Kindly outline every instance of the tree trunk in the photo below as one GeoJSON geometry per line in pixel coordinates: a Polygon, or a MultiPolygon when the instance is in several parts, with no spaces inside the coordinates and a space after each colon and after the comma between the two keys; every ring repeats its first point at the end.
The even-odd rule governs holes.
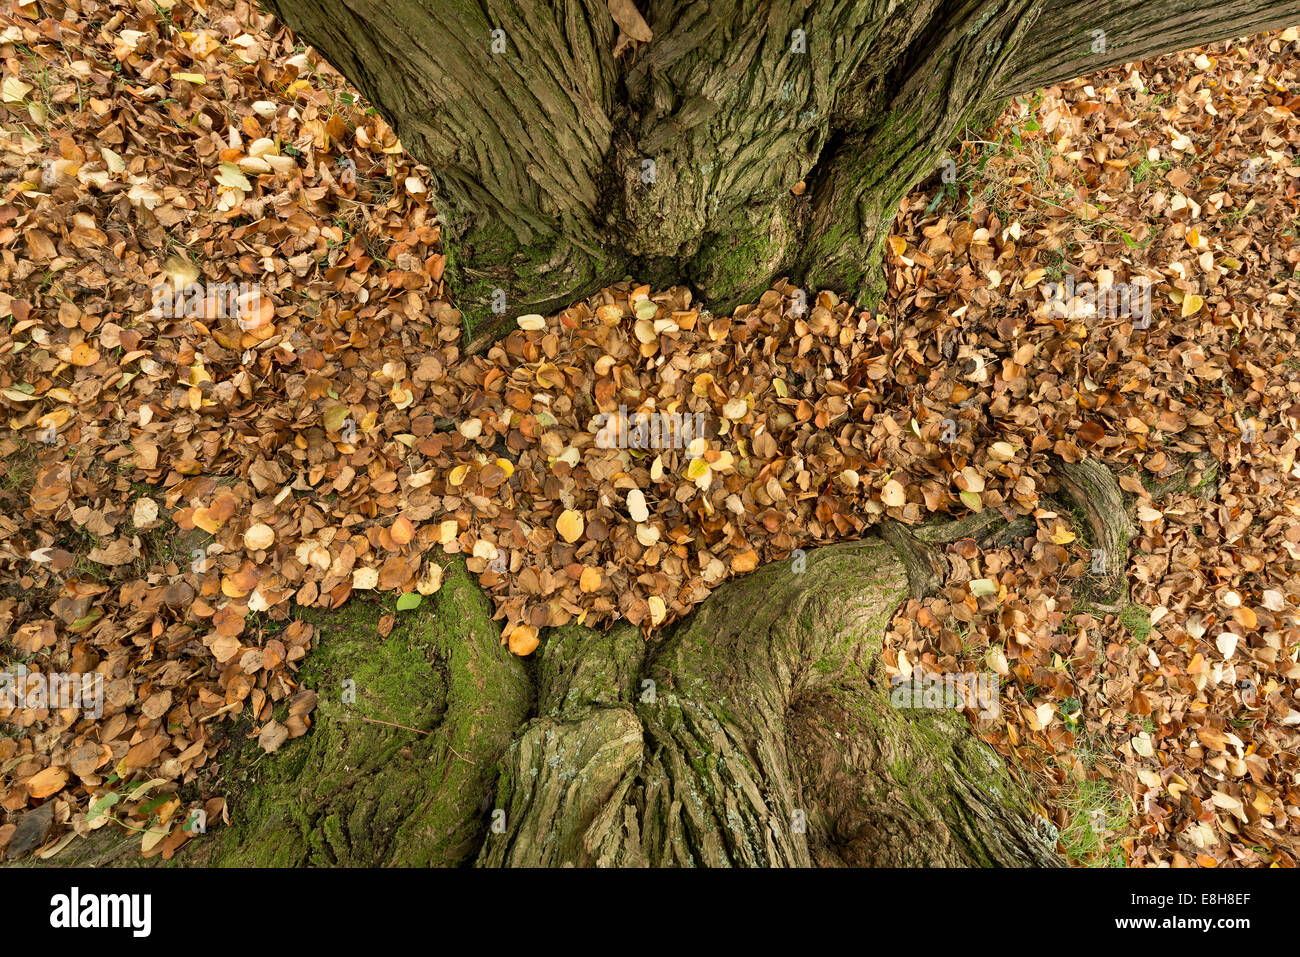
{"type": "Polygon", "coordinates": [[[659,287],[688,282],[717,310],[752,299],[780,274],[810,288],[828,288],[873,306],[883,289],[880,249],[899,201],[916,181],[929,174],[963,126],[990,115],[1003,97],[1108,66],[1223,38],[1288,25],[1300,9],[1294,0],[924,0],[904,6],[883,0],[641,1],[639,26],[622,13],[626,36],[609,11],[633,10],[632,0],[268,0],[267,6],[350,78],[397,130],[407,150],[433,170],[435,205],[445,222],[451,286],[473,330],[490,337],[520,313],[553,311],[628,273],[659,287]]]}

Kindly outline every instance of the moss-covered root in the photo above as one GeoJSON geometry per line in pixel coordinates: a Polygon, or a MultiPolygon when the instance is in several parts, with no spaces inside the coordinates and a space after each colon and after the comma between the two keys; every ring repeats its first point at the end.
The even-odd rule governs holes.
{"type": "Polygon", "coordinates": [[[1135,533],[1115,475],[1097,459],[1087,458],[1077,464],[1058,459],[1053,464],[1053,473],[1072,504],[1082,512],[1089,527],[1097,554],[1092,564],[1092,573],[1098,581],[1096,606],[1108,610],[1119,611],[1127,603],[1128,544],[1135,533]]]}
{"type": "Polygon", "coordinates": [[[308,660],[308,678],[321,694],[312,732],[271,757],[232,755],[231,772],[247,767],[247,790],[231,799],[232,826],[219,834],[210,863],[225,865],[458,865],[476,853],[489,824],[487,808],[500,755],[531,708],[532,689],[521,663],[501,647],[489,604],[460,562],[449,567],[442,588],[427,605],[382,640],[376,632],[377,607],[357,601],[318,618],[317,644],[308,660]]]}
{"type": "Polygon", "coordinates": [[[489,835],[479,865],[807,866],[813,864],[1058,864],[1050,838],[1035,831],[1027,796],[1014,785],[997,755],[973,736],[960,716],[896,709],[876,663],[889,617],[909,592],[908,569],[886,542],[871,540],[814,550],[802,571],[787,563],[771,565],[719,589],[660,645],[639,677],[622,663],[637,655],[635,633],[625,629],[601,638],[581,629],[565,629],[542,652],[540,715],[508,750],[495,804],[504,814],[500,831],[489,835]]]}

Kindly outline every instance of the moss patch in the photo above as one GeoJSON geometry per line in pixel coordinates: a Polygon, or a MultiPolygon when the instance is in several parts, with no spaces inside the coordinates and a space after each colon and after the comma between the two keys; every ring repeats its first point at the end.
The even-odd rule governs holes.
{"type": "Polygon", "coordinates": [[[359,598],[333,612],[301,611],[300,616],[316,625],[314,644],[301,673],[302,684],[320,695],[310,734],[266,756],[251,738],[223,756],[232,825],[217,832],[200,857],[215,865],[302,866],[457,866],[477,851],[488,820],[479,807],[490,797],[500,755],[531,709],[532,693],[521,663],[501,647],[489,604],[460,561],[448,567],[441,591],[418,610],[400,616],[398,625],[385,640],[376,631],[382,607],[359,598]]]}

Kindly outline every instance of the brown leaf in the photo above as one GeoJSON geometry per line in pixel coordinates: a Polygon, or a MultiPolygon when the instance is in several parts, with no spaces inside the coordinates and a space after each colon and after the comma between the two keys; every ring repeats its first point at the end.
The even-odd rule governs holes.
{"type": "Polygon", "coordinates": [[[68,775],[66,770],[60,767],[49,767],[28,778],[25,783],[30,797],[39,799],[47,797],[61,790],[68,780],[68,775]]]}
{"type": "Polygon", "coordinates": [[[630,38],[639,42],[649,42],[653,35],[648,25],[639,11],[631,0],[608,0],[608,8],[613,18],[623,32],[627,34],[630,38]]]}
{"type": "Polygon", "coordinates": [[[258,737],[258,744],[266,753],[274,753],[289,737],[289,729],[284,725],[272,719],[266,723],[261,730],[258,737]]]}

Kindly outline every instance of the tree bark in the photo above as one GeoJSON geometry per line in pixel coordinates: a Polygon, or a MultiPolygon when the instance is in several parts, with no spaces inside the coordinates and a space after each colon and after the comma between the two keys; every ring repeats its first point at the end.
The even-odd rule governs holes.
{"type": "Polygon", "coordinates": [[[621,31],[601,0],[268,0],[267,6],[350,78],[396,129],[408,151],[433,170],[435,204],[445,223],[451,286],[474,332],[492,335],[521,313],[553,311],[628,273],[660,286],[688,282],[717,310],[751,299],[779,275],[873,305],[884,289],[880,250],[901,197],[931,170],[965,124],[990,116],[1004,97],[1101,68],[1226,37],[1288,25],[1300,12],[1298,0],[927,0],[905,5],[879,0],[738,0],[708,4],[682,0],[644,0],[638,5],[652,38],[614,55],[621,31]]]}
{"type": "Polygon", "coordinates": [[[879,655],[889,619],[910,588],[906,565],[886,542],[871,539],[815,550],[801,574],[789,563],[773,564],[718,590],[637,667],[626,667],[641,639],[630,629],[616,630],[605,641],[591,642],[581,629],[562,629],[547,645],[540,662],[539,714],[505,752],[495,799],[507,825],[503,833],[486,835],[478,866],[827,866],[1048,865],[1060,863],[1048,830],[1037,827],[1028,800],[991,749],[970,734],[965,719],[951,712],[922,712],[894,707],[879,655]]]}

